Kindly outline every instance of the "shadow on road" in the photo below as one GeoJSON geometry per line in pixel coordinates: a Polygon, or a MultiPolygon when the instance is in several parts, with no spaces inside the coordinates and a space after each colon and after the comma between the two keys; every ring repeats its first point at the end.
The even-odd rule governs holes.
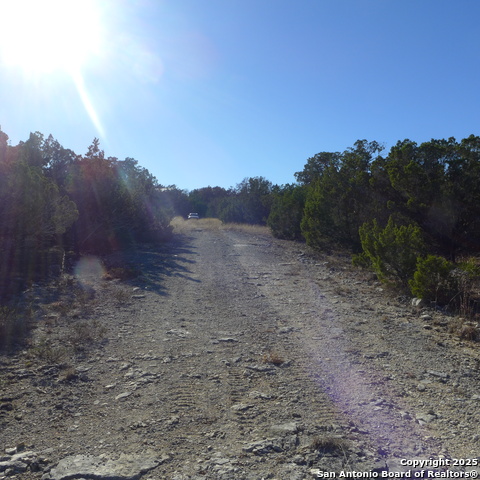
{"type": "Polygon", "coordinates": [[[189,267],[197,261],[191,258],[197,255],[196,249],[191,242],[191,237],[177,234],[169,242],[162,244],[151,244],[139,245],[134,249],[129,250],[122,253],[120,258],[117,257],[116,260],[133,269],[141,274],[127,283],[138,286],[140,280],[144,288],[162,295],[168,294],[163,284],[163,276],[175,276],[182,277],[186,280],[196,282],[201,281],[191,276],[191,271],[189,267]]]}

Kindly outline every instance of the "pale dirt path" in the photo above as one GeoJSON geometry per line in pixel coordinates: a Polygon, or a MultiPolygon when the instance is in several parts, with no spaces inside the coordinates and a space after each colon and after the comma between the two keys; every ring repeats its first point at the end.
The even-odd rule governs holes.
{"type": "MultiPolygon", "coordinates": [[[[131,302],[121,303],[117,292],[128,288],[103,281],[93,282],[98,296],[94,316],[106,326],[108,342],[76,360],[77,377],[72,381],[62,381],[62,371],[29,364],[21,355],[3,366],[12,377],[4,386],[3,399],[14,408],[0,417],[4,448],[22,443],[37,451],[48,449],[51,464],[70,454],[106,455],[154,453],[169,459],[143,477],[151,479],[210,479],[313,478],[311,468],[366,471],[394,459],[446,455],[465,457],[477,456],[480,419],[474,394],[480,391],[476,346],[451,339],[432,319],[433,328],[424,329],[426,320],[381,292],[379,284],[366,282],[364,274],[344,269],[348,263],[328,257],[310,257],[305,246],[242,232],[204,228],[201,222],[168,246],[138,252],[132,257],[145,274],[132,281],[128,291],[140,286],[131,302]]],[[[34,473],[19,478],[40,478],[34,473]]]]}

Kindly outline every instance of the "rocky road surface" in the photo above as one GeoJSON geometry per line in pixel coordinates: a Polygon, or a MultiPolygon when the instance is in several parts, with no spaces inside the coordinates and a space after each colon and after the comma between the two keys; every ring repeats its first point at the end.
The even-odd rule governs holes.
{"type": "Polygon", "coordinates": [[[371,472],[371,476],[400,476],[402,472],[414,472],[413,461],[431,459],[424,472],[469,472],[475,479],[480,443],[480,362],[477,344],[457,339],[446,331],[450,318],[439,312],[411,307],[409,298],[397,298],[367,274],[351,268],[348,256],[313,254],[305,245],[276,240],[267,234],[215,228],[198,221],[167,245],[141,249],[109,262],[128,260],[143,272],[126,283],[104,279],[102,265],[92,257],[61,288],[36,296],[40,318],[32,336],[32,347],[0,360],[0,478],[57,480],[78,479],[175,479],[313,479],[325,471],[335,475],[371,472]],[[82,285],[83,301],[71,295],[82,285]]]}

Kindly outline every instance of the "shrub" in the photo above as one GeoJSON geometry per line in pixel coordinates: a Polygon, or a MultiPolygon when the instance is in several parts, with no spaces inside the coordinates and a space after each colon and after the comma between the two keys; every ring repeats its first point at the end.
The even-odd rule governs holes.
{"type": "Polygon", "coordinates": [[[94,320],[88,322],[86,321],[73,324],[69,335],[68,336],[68,340],[75,350],[76,351],[82,351],[96,342],[100,342],[105,338],[106,332],[106,328],[99,323],[95,318],[94,320]]]}
{"type": "Polygon", "coordinates": [[[424,244],[419,226],[409,225],[397,225],[391,216],[384,230],[379,226],[376,220],[363,224],[359,231],[363,253],[361,258],[363,263],[369,261],[381,281],[387,281],[391,278],[401,282],[403,285],[407,286],[416,269],[417,258],[424,250],[424,244]]]}
{"type": "Polygon", "coordinates": [[[25,341],[28,334],[29,323],[31,318],[32,313],[28,311],[16,307],[0,306],[0,350],[9,350],[13,348],[17,345],[22,345],[25,341]]]}
{"type": "Polygon", "coordinates": [[[32,348],[31,353],[36,357],[42,361],[46,362],[48,364],[58,364],[62,362],[68,354],[67,348],[61,345],[57,345],[52,341],[44,337],[38,340],[36,344],[32,348]]]}
{"type": "Polygon", "coordinates": [[[429,255],[425,258],[418,258],[416,271],[409,283],[411,292],[414,296],[427,301],[432,301],[441,305],[445,305],[451,302],[459,293],[459,285],[457,277],[453,273],[456,267],[453,263],[442,257],[433,255],[429,255]]]}
{"type": "Polygon", "coordinates": [[[267,224],[276,238],[291,240],[303,239],[301,231],[301,221],[305,204],[306,188],[298,186],[286,186],[283,191],[275,195],[269,217],[268,216],[267,224]]]}
{"type": "Polygon", "coordinates": [[[336,241],[343,243],[339,236],[339,231],[336,226],[334,220],[331,206],[325,193],[323,188],[317,183],[308,188],[305,201],[305,205],[303,215],[300,226],[302,235],[305,239],[308,246],[319,249],[323,248],[331,242],[336,241]]]}
{"type": "Polygon", "coordinates": [[[354,254],[352,257],[352,265],[356,267],[365,268],[371,268],[372,266],[371,260],[365,252],[363,252],[358,254],[354,254]]]}

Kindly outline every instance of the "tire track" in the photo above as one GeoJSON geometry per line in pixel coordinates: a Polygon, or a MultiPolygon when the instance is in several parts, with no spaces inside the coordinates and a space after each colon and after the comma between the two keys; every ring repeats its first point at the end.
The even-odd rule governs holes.
{"type": "MultiPolygon", "coordinates": [[[[329,421],[339,421],[344,425],[349,425],[352,432],[364,432],[363,440],[369,443],[371,449],[383,455],[390,455],[402,458],[419,454],[438,455],[442,447],[432,439],[431,432],[422,431],[414,419],[407,417],[400,418],[400,413],[408,408],[395,391],[389,391],[388,377],[380,370],[376,370],[356,361],[355,330],[347,323],[349,312],[354,316],[354,308],[342,305],[342,314],[337,313],[338,295],[333,295],[326,291],[321,291],[317,284],[311,280],[312,276],[297,258],[290,262],[278,262],[268,249],[252,246],[250,257],[244,255],[239,259],[249,275],[254,276],[269,269],[271,280],[257,286],[271,309],[277,309],[278,316],[284,326],[283,351],[294,352],[295,365],[300,368],[293,377],[291,387],[309,391],[305,395],[317,402],[316,408],[321,414],[311,416],[318,420],[323,418],[329,421]],[[338,412],[344,415],[339,417],[338,412]]],[[[375,348],[382,344],[381,339],[374,338],[375,348]]],[[[237,243],[242,235],[232,235],[237,243]]],[[[389,355],[389,351],[385,350],[377,355],[389,355]]]]}

